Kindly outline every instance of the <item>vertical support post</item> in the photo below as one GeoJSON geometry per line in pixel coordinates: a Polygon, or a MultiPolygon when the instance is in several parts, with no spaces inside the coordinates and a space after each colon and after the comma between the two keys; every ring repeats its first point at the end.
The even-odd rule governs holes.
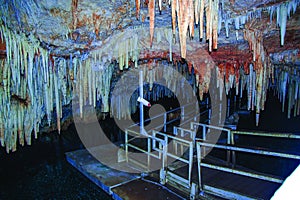
{"type": "MultiPolygon", "coordinates": [[[[227,110],[226,117],[229,117],[230,113],[230,95],[229,98],[227,100],[227,110]]],[[[230,94],[231,94],[231,93],[230,92],[230,94]]]]}
{"type": "MultiPolygon", "coordinates": [[[[144,135],[144,115],[143,104],[144,103],[140,102],[140,134],[144,135]]],[[[143,98],[143,73],[142,69],[140,69],[139,74],[139,94],[140,98],[143,98]]]]}
{"type": "MultiPolygon", "coordinates": [[[[203,141],[206,142],[206,127],[207,126],[203,125],[203,141]]],[[[206,147],[202,147],[204,148],[203,151],[204,155],[206,152],[206,147]]]]}
{"type": "Polygon", "coordinates": [[[148,142],[147,157],[147,162],[148,172],[150,169],[150,160],[151,146],[151,140],[149,136],[147,140],[149,140],[146,142],[148,142]]]}
{"type": "Polygon", "coordinates": [[[208,110],[209,106],[209,99],[207,95],[206,102],[206,107],[208,110]]]}
{"type": "MultiPolygon", "coordinates": [[[[227,145],[230,145],[231,143],[231,132],[229,129],[227,132],[227,145]]],[[[231,150],[227,150],[227,163],[228,167],[230,164],[230,161],[231,157],[230,159],[231,154],[231,150]]]]}
{"type": "Polygon", "coordinates": [[[184,120],[185,111],[185,107],[183,105],[181,108],[181,119],[184,120]]]}
{"type": "Polygon", "coordinates": [[[212,110],[213,109],[209,108],[208,113],[208,122],[210,125],[211,121],[211,116],[212,110]]]}
{"type": "Polygon", "coordinates": [[[236,105],[237,98],[235,94],[234,97],[234,113],[237,109],[237,103],[236,105]]]}
{"type": "Polygon", "coordinates": [[[128,131],[126,128],[125,133],[125,154],[126,162],[128,162],[128,131]]]}
{"type": "MultiPolygon", "coordinates": [[[[194,118],[194,122],[199,122],[200,114],[198,119],[198,115],[197,114],[194,118]]],[[[194,107],[199,109],[199,114],[200,112],[200,108],[198,102],[199,101],[196,101],[195,105],[196,106],[194,107]]],[[[197,110],[197,112],[198,112],[198,111],[197,110]]]]}
{"type": "Polygon", "coordinates": [[[164,115],[164,130],[163,128],[164,132],[166,132],[167,124],[167,112],[165,112],[164,115]]]}
{"type": "Polygon", "coordinates": [[[198,182],[200,191],[203,191],[202,179],[201,172],[201,147],[199,142],[196,143],[197,151],[197,157],[198,173],[198,182]]]}
{"type": "Polygon", "coordinates": [[[203,141],[206,141],[206,127],[203,123],[202,128],[202,137],[203,141]]]}
{"type": "Polygon", "coordinates": [[[188,173],[189,186],[191,186],[192,180],[191,181],[192,177],[192,172],[193,158],[193,143],[190,143],[189,148],[189,175],[188,173]]]}
{"type": "Polygon", "coordinates": [[[221,124],[222,114],[222,104],[220,101],[219,108],[219,124],[221,124]]]}
{"type": "MultiPolygon", "coordinates": [[[[235,167],[236,163],[236,158],[235,151],[232,151],[232,166],[235,167]]],[[[234,137],[234,131],[231,131],[231,145],[234,145],[235,144],[234,137]]]]}

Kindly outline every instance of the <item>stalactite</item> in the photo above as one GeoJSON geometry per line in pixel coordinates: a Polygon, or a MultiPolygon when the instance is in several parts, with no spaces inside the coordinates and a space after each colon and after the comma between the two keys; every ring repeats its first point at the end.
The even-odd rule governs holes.
{"type": "Polygon", "coordinates": [[[189,5],[191,2],[191,0],[186,1],[182,0],[179,0],[179,9],[177,12],[178,20],[179,36],[180,40],[180,44],[181,54],[182,58],[186,58],[186,45],[187,33],[190,19],[188,14],[189,12],[189,5]]]}
{"type": "Polygon", "coordinates": [[[176,18],[177,4],[177,0],[172,0],[171,10],[172,20],[172,29],[173,35],[175,38],[176,28],[176,18]]]}
{"type": "Polygon", "coordinates": [[[283,47],[284,43],[284,39],[286,31],[287,15],[287,8],[285,4],[282,4],[280,7],[280,32],[281,44],[283,47]]]}
{"type": "Polygon", "coordinates": [[[136,18],[139,19],[140,7],[140,0],[135,0],[136,6],[136,18]]]}
{"type": "Polygon", "coordinates": [[[161,12],[162,8],[162,0],[158,0],[159,2],[159,9],[161,12]]]}
{"type": "Polygon", "coordinates": [[[194,36],[194,18],[195,14],[194,9],[194,5],[193,1],[189,1],[189,5],[187,6],[189,6],[188,10],[189,22],[189,33],[191,38],[195,37],[194,36]]]}
{"type": "Polygon", "coordinates": [[[220,19],[219,18],[219,2],[220,1],[216,0],[213,3],[213,14],[212,31],[212,47],[213,49],[217,49],[218,39],[218,32],[219,20],[222,20],[220,19]]]}
{"type": "Polygon", "coordinates": [[[199,27],[200,37],[202,40],[203,36],[203,32],[204,28],[203,30],[204,24],[204,16],[205,4],[205,0],[200,0],[199,15],[199,27]]]}
{"type": "Polygon", "coordinates": [[[149,0],[148,6],[148,10],[150,18],[150,47],[152,47],[153,40],[154,34],[155,18],[155,0],[149,0]]]}
{"type": "Polygon", "coordinates": [[[60,100],[58,86],[58,80],[56,74],[53,77],[54,86],[55,96],[55,104],[56,110],[57,126],[57,127],[59,134],[61,129],[60,124],[60,100]]]}
{"type": "Polygon", "coordinates": [[[209,51],[212,51],[212,30],[213,16],[213,12],[212,8],[213,10],[212,0],[208,0],[208,7],[207,5],[205,12],[206,10],[206,38],[209,42],[209,51]]]}

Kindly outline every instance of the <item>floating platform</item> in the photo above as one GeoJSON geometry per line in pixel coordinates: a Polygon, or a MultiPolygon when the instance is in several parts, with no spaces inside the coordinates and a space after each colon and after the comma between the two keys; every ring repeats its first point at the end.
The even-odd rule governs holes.
{"type": "MultiPolygon", "coordinates": [[[[85,149],[66,153],[66,158],[69,163],[83,174],[94,183],[110,195],[111,195],[113,199],[135,200],[146,199],[152,199],[155,197],[156,200],[163,200],[167,199],[174,200],[179,200],[186,199],[179,195],[168,189],[168,188],[150,180],[145,179],[137,174],[129,173],[116,170],[102,164],[96,159],[85,149]]],[[[104,145],[96,148],[99,150],[107,151],[109,154],[110,145],[104,145]]],[[[116,160],[116,164],[120,165],[124,165],[124,167],[128,167],[126,162],[117,163],[116,160]]]]}

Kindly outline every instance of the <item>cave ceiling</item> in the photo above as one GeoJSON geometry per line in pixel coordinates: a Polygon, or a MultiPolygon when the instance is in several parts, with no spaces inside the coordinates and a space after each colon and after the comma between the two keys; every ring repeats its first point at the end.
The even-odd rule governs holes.
{"type": "MultiPolygon", "coordinates": [[[[56,1],[43,0],[39,1],[29,0],[27,1],[3,1],[1,8],[1,17],[3,22],[14,31],[24,32],[26,34],[33,34],[42,44],[46,48],[56,55],[68,55],[71,53],[80,53],[92,51],[95,49],[107,48],[116,41],[121,40],[131,34],[132,30],[138,29],[140,31],[139,40],[145,42],[144,48],[151,50],[150,46],[148,0],[140,0],[140,10],[138,14],[136,12],[136,2],[127,0],[116,1],[76,0],[56,1]]],[[[241,49],[245,50],[244,53],[248,53],[249,47],[245,45],[244,34],[245,23],[251,23],[251,29],[256,29],[263,32],[264,44],[269,53],[279,53],[288,50],[299,50],[299,11],[290,11],[290,15],[287,21],[286,28],[285,44],[280,46],[280,28],[276,23],[276,8],[283,4],[287,4],[291,1],[273,0],[258,0],[254,1],[238,0],[219,0],[219,19],[217,44],[221,47],[215,55],[222,55],[222,51],[229,48],[221,48],[225,45],[231,45],[231,50],[234,48],[237,52],[242,53],[241,49]]],[[[169,1],[161,0],[161,11],[159,8],[159,1],[156,2],[155,17],[155,29],[172,28],[172,10],[169,1]]],[[[187,48],[197,48],[202,47],[208,49],[208,44],[207,40],[199,38],[199,32],[196,25],[194,37],[187,37],[187,48]]],[[[180,54],[179,40],[174,43],[174,52],[178,51],[180,54]]],[[[155,34],[153,49],[160,48],[165,44],[155,44],[156,35],[155,34]]],[[[298,1],[293,0],[291,8],[297,7],[298,1]]],[[[295,58],[299,59],[299,53],[295,58]]]]}

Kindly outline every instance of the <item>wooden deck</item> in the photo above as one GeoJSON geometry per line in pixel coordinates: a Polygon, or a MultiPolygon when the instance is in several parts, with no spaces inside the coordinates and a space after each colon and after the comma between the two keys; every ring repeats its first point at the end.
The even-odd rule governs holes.
{"type": "MultiPolygon", "coordinates": [[[[262,180],[258,179],[235,174],[218,170],[202,167],[202,181],[203,185],[204,193],[212,194],[226,199],[225,196],[230,196],[234,199],[270,199],[278,188],[282,185],[281,184],[262,180]]],[[[173,168],[172,171],[176,174],[186,178],[187,176],[188,166],[182,166],[176,169],[173,168]]],[[[197,163],[194,163],[193,166],[192,177],[192,181],[198,185],[198,176],[197,163]]],[[[211,159],[215,159],[211,157],[209,162],[210,163],[217,163],[221,166],[225,166],[226,162],[222,162],[217,159],[213,161],[211,159]]],[[[245,171],[254,172],[238,165],[236,168],[241,169],[245,171]]]]}
{"type": "Polygon", "coordinates": [[[221,196],[223,191],[231,192],[233,196],[237,194],[241,196],[247,197],[255,199],[270,199],[274,193],[280,186],[280,184],[261,180],[234,174],[220,171],[203,167],[202,171],[203,177],[204,189],[208,191],[210,187],[220,189],[221,196]]]}
{"type": "MultiPolygon", "coordinates": [[[[114,199],[128,199],[132,200],[149,199],[153,199],[154,196],[156,200],[163,200],[167,199],[178,200],[185,199],[170,190],[166,187],[158,184],[154,182],[144,179],[137,174],[124,172],[116,170],[102,164],[90,154],[87,150],[84,149],[66,153],[66,158],[69,163],[82,173],[89,179],[110,195],[114,199]]],[[[109,146],[105,145],[101,147],[96,147],[100,150],[107,151],[107,159],[111,158],[110,157],[109,146]]],[[[129,167],[126,162],[118,163],[117,160],[115,164],[121,165],[121,167],[129,167]]]]}
{"type": "MultiPolygon", "coordinates": [[[[172,188],[167,188],[168,184],[165,186],[158,184],[158,179],[150,181],[147,177],[143,178],[137,173],[129,173],[116,170],[104,165],[92,156],[86,149],[67,153],[66,154],[66,158],[68,162],[82,173],[93,182],[106,192],[111,195],[113,199],[131,199],[135,200],[144,199],[153,199],[154,195],[156,200],[165,199],[183,199],[188,197],[177,191],[172,188]]],[[[212,169],[202,167],[202,171],[204,195],[199,198],[204,199],[211,199],[211,195],[216,195],[220,197],[230,196],[236,199],[270,199],[274,193],[280,186],[281,184],[256,179],[212,169]]],[[[187,177],[187,166],[174,163],[172,171],[177,174],[183,177],[187,177]]],[[[194,162],[193,171],[193,182],[198,184],[198,177],[197,164],[194,162]]],[[[96,148],[101,151],[105,151],[107,156],[117,152],[110,152],[110,146],[105,145],[96,148]]],[[[116,160],[114,164],[125,168],[131,167],[125,162],[118,163],[116,160]]],[[[149,175],[152,176],[159,177],[159,174],[153,175],[155,172],[149,175]]],[[[110,155],[106,159],[110,159],[110,155]]]]}

